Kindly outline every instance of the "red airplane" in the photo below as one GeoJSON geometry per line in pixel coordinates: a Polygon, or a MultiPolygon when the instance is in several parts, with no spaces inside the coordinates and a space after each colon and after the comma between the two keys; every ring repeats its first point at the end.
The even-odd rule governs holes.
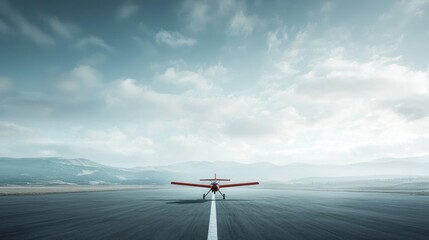
{"type": "Polygon", "coordinates": [[[223,195],[219,188],[234,187],[252,185],[257,185],[260,183],[258,182],[247,182],[243,183],[225,184],[219,184],[220,181],[230,181],[230,179],[225,179],[217,178],[215,174],[213,179],[200,179],[200,181],[211,181],[211,183],[209,184],[199,184],[180,182],[171,182],[171,184],[188,186],[197,187],[209,188],[210,190],[205,194],[203,194],[203,199],[211,192],[215,193],[218,192],[222,195],[223,199],[225,199],[225,195],[224,193],[223,195]]]}

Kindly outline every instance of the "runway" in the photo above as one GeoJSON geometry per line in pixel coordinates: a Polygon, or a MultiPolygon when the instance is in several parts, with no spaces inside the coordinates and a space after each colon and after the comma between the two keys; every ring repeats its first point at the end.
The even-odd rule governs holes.
{"type": "Polygon", "coordinates": [[[333,192],[273,190],[257,188],[225,189],[227,199],[223,200],[219,194],[214,201],[210,196],[205,200],[201,199],[204,189],[178,187],[170,189],[144,190],[115,192],[74,193],[33,196],[14,196],[0,197],[0,239],[210,239],[210,228],[214,217],[216,228],[216,237],[221,240],[226,239],[426,239],[429,234],[429,198],[425,196],[417,196],[401,194],[333,192]],[[216,210],[213,217],[213,204],[216,210]]]}

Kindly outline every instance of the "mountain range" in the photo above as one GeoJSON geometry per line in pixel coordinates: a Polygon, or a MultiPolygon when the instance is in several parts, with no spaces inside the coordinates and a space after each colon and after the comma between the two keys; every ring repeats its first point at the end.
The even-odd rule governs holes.
{"type": "Polygon", "coordinates": [[[7,185],[11,184],[16,185],[38,184],[42,185],[71,184],[87,185],[110,184],[166,184],[170,175],[166,172],[160,172],[152,170],[142,170],[136,171],[132,169],[125,169],[107,166],[85,159],[44,158],[0,158],[0,185],[7,185]]]}
{"type": "Polygon", "coordinates": [[[43,158],[10,158],[4,157],[0,158],[0,185],[25,185],[30,184],[51,185],[74,184],[80,185],[119,184],[129,185],[138,184],[167,184],[172,180],[197,182],[201,178],[212,177],[214,173],[223,178],[230,178],[234,181],[248,181],[275,182],[301,184],[328,182],[363,181],[385,179],[429,179],[429,155],[424,157],[380,159],[372,161],[345,165],[297,164],[277,165],[265,162],[248,164],[227,161],[215,162],[187,162],[154,167],[120,168],[103,165],[87,159],[43,158]]]}

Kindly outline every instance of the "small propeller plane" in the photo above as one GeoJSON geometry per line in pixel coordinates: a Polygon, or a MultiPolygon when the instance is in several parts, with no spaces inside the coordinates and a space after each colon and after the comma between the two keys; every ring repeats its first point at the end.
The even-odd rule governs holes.
{"type": "Polygon", "coordinates": [[[212,191],[214,195],[218,191],[222,196],[224,200],[226,195],[221,193],[220,188],[233,187],[244,186],[253,185],[257,185],[260,183],[258,182],[246,182],[242,183],[226,184],[220,184],[221,181],[230,181],[230,179],[227,179],[217,178],[216,174],[214,174],[214,178],[204,179],[200,179],[200,181],[209,181],[212,183],[208,184],[199,184],[180,182],[171,182],[171,184],[187,186],[198,187],[209,188],[209,191],[205,194],[203,194],[203,200],[212,191]]]}

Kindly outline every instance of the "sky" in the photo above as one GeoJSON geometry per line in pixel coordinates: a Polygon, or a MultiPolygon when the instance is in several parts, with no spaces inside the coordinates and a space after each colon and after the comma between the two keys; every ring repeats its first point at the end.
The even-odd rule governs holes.
{"type": "Polygon", "coordinates": [[[391,1],[264,1],[260,0],[178,1],[0,1],[0,157],[51,157],[86,158],[108,165],[126,167],[170,164],[191,161],[234,161],[243,163],[270,162],[276,164],[302,163],[317,164],[346,164],[382,158],[429,155],[429,0],[391,1]]]}

